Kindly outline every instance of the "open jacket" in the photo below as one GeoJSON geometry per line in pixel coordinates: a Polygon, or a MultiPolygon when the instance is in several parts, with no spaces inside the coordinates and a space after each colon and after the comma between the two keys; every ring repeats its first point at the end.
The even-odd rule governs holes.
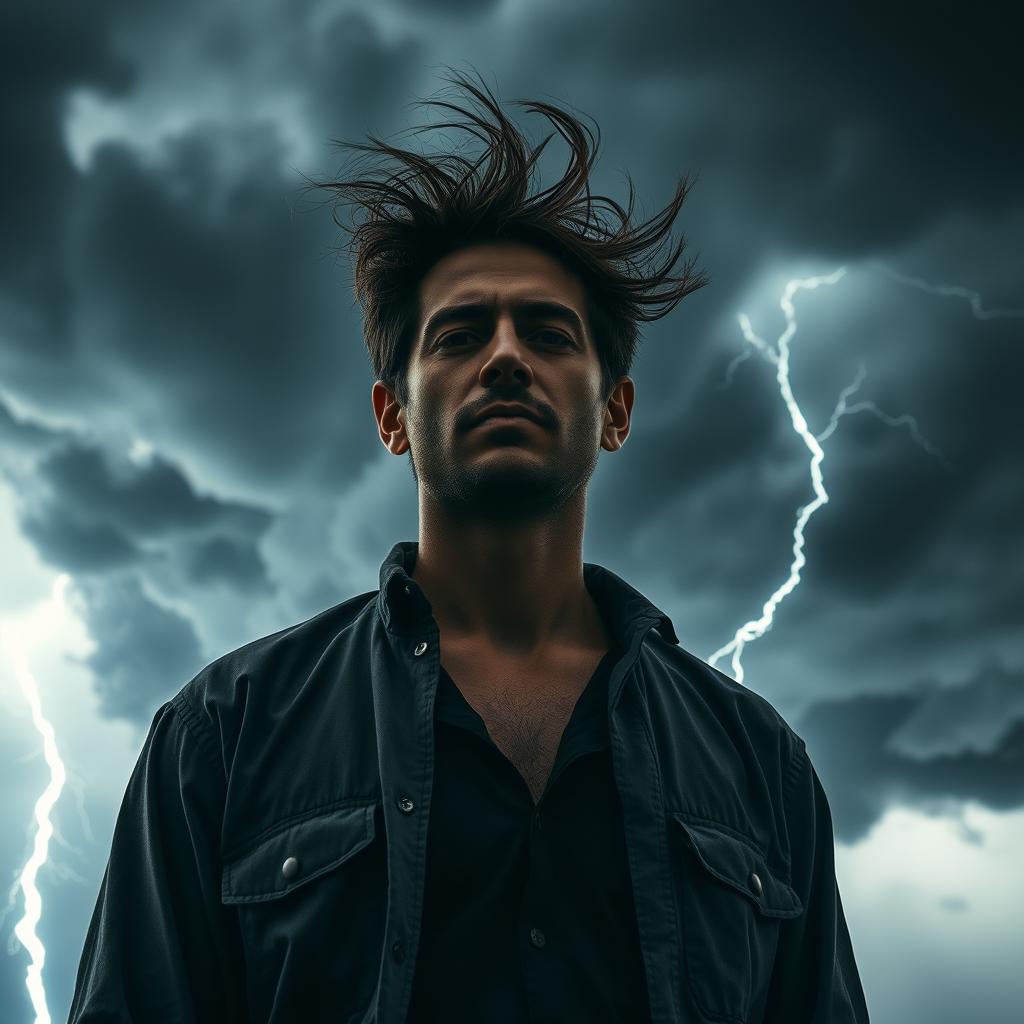
{"type": "MultiPolygon", "coordinates": [[[[381,566],[379,588],[216,659],[157,711],[117,816],[111,851],[82,955],[69,1024],[290,1024],[301,1020],[339,1024],[399,1024],[406,1019],[419,937],[433,777],[433,709],[440,668],[438,628],[425,595],[411,577],[418,544],[399,541],[381,566]]],[[[615,573],[584,562],[584,580],[622,652],[608,678],[608,722],[653,1024],[867,1024],[868,1016],[835,876],[832,824],[826,797],[802,741],[767,701],[681,648],[669,617],[615,573]]]]}

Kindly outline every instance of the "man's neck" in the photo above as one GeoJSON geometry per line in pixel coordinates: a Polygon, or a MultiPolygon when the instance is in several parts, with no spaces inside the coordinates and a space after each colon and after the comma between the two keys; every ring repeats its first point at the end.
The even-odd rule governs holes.
{"type": "Polygon", "coordinates": [[[597,648],[607,640],[603,619],[584,583],[582,567],[582,524],[536,526],[500,530],[460,526],[458,530],[426,529],[421,525],[418,553],[412,576],[426,595],[443,636],[449,645],[470,644],[511,658],[536,659],[552,649],[597,648]]]}

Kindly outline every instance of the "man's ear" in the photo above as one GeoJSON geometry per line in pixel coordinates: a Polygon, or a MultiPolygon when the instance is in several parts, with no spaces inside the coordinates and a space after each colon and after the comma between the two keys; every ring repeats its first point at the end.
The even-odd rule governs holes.
{"type": "Polygon", "coordinates": [[[617,383],[608,399],[601,439],[601,445],[605,450],[616,451],[624,444],[630,429],[630,418],[635,396],[635,385],[632,379],[626,376],[617,383]]]}
{"type": "Polygon", "coordinates": [[[378,380],[372,385],[371,400],[380,438],[385,447],[393,454],[400,455],[407,451],[410,447],[405,428],[405,412],[391,388],[382,381],[378,380]]]}

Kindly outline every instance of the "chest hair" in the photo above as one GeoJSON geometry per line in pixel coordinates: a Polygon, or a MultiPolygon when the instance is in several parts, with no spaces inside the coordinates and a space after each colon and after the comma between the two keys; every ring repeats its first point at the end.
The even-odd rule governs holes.
{"type": "Polygon", "coordinates": [[[492,740],[524,779],[536,803],[540,799],[554,763],[561,738],[579,697],[605,652],[589,652],[570,661],[527,670],[491,665],[476,659],[442,656],[442,663],[470,706],[480,715],[492,740]]]}

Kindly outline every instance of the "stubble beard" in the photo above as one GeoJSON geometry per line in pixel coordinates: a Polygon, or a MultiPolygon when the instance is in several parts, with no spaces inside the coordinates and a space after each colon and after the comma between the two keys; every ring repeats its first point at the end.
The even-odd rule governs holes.
{"type": "MultiPolygon", "coordinates": [[[[477,523],[516,524],[553,517],[587,484],[597,464],[599,448],[590,441],[589,424],[574,424],[569,436],[574,439],[567,449],[554,451],[548,444],[549,456],[544,462],[530,454],[519,455],[515,449],[528,442],[504,442],[498,437],[487,439],[491,447],[508,449],[508,455],[475,454],[471,460],[459,461],[454,450],[437,441],[417,446],[422,450],[418,457],[410,446],[410,462],[414,478],[433,502],[454,520],[477,523]]],[[[421,436],[443,438],[443,431],[425,431],[421,436]]],[[[491,428],[493,435],[503,433],[502,428],[491,428]]]]}

